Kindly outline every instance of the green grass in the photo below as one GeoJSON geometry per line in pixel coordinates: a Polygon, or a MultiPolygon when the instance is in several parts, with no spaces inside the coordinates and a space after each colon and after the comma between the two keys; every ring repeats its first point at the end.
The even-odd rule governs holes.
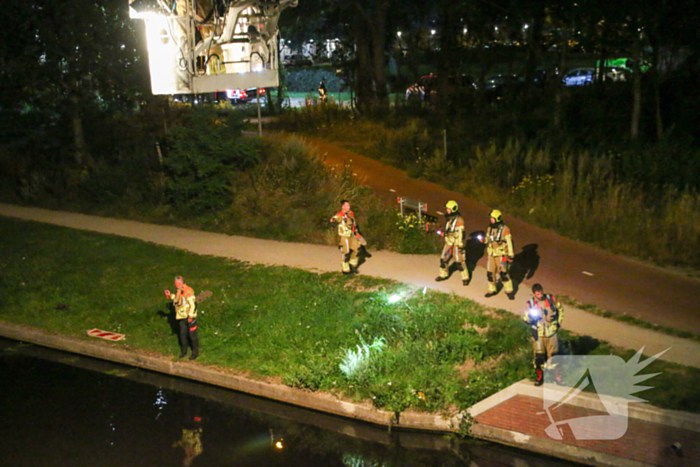
{"type": "MultiPolygon", "coordinates": [[[[258,266],[222,258],[206,257],[130,239],[84,232],[31,222],[0,218],[0,284],[4,297],[0,320],[87,339],[85,331],[94,327],[127,334],[126,342],[109,344],[175,356],[179,347],[167,316],[169,311],[162,290],[170,288],[174,275],[183,274],[195,291],[211,290],[215,295],[200,306],[201,363],[227,367],[255,378],[264,378],[301,388],[333,393],[350,400],[371,402],[377,407],[397,412],[412,408],[434,412],[463,410],[479,400],[531,374],[529,332],[522,321],[506,312],[489,310],[461,297],[417,289],[395,282],[362,276],[348,278],[335,273],[319,274],[290,268],[258,266]],[[338,367],[347,350],[380,337],[386,338],[386,348],[373,356],[366,370],[349,381],[338,367]],[[392,305],[386,299],[396,293],[403,297],[392,305]]],[[[664,372],[652,381],[660,387],[642,394],[653,402],[671,408],[700,411],[700,371],[658,362],[656,370],[664,372]]],[[[602,344],[585,351],[611,351],[602,344]]]]}

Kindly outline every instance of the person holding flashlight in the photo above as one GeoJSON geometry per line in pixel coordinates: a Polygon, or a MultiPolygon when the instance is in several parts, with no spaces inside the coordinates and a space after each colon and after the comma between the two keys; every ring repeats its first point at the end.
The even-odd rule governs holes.
{"type": "Polygon", "coordinates": [[[173,294],[168,290],[163,291],[167,298],[172,300],[176,315],[175,317],[180,326],[179,340],[181,351],[179,358],[183,358],[187,355],[190,344],[193,351],[189,359],[193,360],[197,358],[199,353],[199,349],[197,333],[197,315],[195,294],[192,288],[185,284],[183,276],[178,276],[173,280],[177,291],[173,294]]]}
{"type": "Polygon", "coordinates": [[[553,295],[544,293],[543,288],[540,284],[534,284],[532,288],[533,296],[527,303],[527,308],[523,318],[525,322],[531,326],[534,355],[535,379],[535,386],[541,386],[544,381],[544,370],[553,371],[556,382],[562,382],[556,365],[547,361],[552,357],[559,354],[559,346],[557,334],[563,320],[563,306],[553,295]]]}
{"type": "Polygon", "coordinates": [[[445,244],[440,259],[440,264],[439,275],[435,280],[439,282],[448,279],[449,275],[448,269],[450,260],[453,259],[460,271],[463,284],[465,286],[469,285],[470,279],[470,273],[467,267],[465,253],[464,249],[465,245],[464,240],[465,235],[464,230],[464,221],[458,210],[458,205],[456,201],[451,200],[446,203],[446,212],[445,216],[446,220],[444,231],[437,232],[445,238],[445,244]]]}

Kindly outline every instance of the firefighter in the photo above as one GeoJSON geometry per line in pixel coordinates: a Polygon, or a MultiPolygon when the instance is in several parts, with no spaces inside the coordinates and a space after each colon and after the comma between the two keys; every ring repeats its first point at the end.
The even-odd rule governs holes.
{"type": "Polygon", "coordinates": [[[465,286],[469,285],[470,279],[470,274],[466,264],[464,245],[465,247],[464,239],[465,235],[464,228],[464,221],[458,210],[458,202],[451,200],[446,203],[446,223],[444,231],[438,231],[445,239],[445,244],[440,259],[440,264],[439,275],[435,280],[439,282],[448,279],[449,275],[448,270],[450,260],[453,259],[460,271],[463,284],[465,286]]]}
{"type": "Polygon", "coordinates": [[[319,94],[319,98],[321,103],[325,103],[327,98],[327,92],[325,84],[325,80],[321,80],[318,90],[319,94]]]}
{"type": "Polygon", "coordinates": [[[190,344],[193,351],[188,359],[193,360],[197,358],[199,353],[199,349],[197,333],[197,320],[196,299],[193,289],[185,284],[183,276],[176,276],[174,282],[177,290],[173,295],[169,290],[165,290],[165,294],[167,298],[172,300],[176,315],[175,317],[180,326],[179,333],[179,340],[181,351],[179,358],[183,358],[187,355],[190,344]]]}
{"type": "Polygon", "coordinates": [[[503,222],[502,213],[498,210],[493,210],[490,214],[490,224],[486,231],[485,237],[483,241],[487,244],[487,252],[488,258],[487,269],[488,291],[484,296],[488,298],[498,293],[497,282],[500,279],[507,295],[510,300],[514,300],[515,296],[512,281],[509,275],[509,268],[514,256],[514,250],[510,230],[503,222]]]}
{"type": "Polygon", "coordinates": [[[553,295],[544,293],[541,284],[534,284],[532,288],[533,296],[527,303],[527,309],[523,318],[532,328],[532,336],[534,355],[535,379],[535,386],[541,386],[544,381],[544,370],[553,371],[556,382],[561,382],[559,372],[554,363],[547,361],[559,353],[559,346],[557,333],[563,320],[563,308],[561,304],[553,295]]]}
{"type": "Polygon", "coordinates": [[[338,222],[339,248],[342,252],[343,256],[342,261],[342,270],[343,274],[357,274],[358,260],[358,252],[361,245],[366,245],[366,242],[360,233],[353,213],[350,208],[350,202],[347,200],[341,200],[341,210],[330,219],[330,222],[338,222]]]}

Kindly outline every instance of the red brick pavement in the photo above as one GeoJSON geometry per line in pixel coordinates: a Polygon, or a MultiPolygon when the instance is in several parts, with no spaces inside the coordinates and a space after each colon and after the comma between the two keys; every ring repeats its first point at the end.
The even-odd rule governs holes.
{"type": "MultiPolygon", "coordinates": [[[[650,422],[629,418],[627,432],[618,440],[576,440],[567,424],[559,425],[564,431],[563,440],[557,441],[599,452],[660,466],[677,467],[700,467],[700,433],[650,422]],[[670,448],[674,442],[681,442],[683,449],[681,458],[670,448]]],[[[544,413],[542,399],[518,395],[475,417],[477,423],[538,437],[550,439],[544,430],[551,424],[548,415],[544,413]]],[[[566,404],[556,410],[556,421],[594,415],[605,415],[607,413],[566,404]]]]}

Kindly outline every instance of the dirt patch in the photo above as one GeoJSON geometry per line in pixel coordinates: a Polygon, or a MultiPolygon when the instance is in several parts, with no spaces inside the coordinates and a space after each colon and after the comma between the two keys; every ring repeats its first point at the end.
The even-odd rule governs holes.
{"type": "Polygon", "coordinates": [[[480,327],[474,324],[471,324],[468,322],[466,320],[463,326],[463,329],[474,329],[479,335],[483,335],[489,331],[490,327],[487,325],[484,327],[480,327]]]}
{"type": "Polygon", "coordinates": [[[503,359],[506,355],[502,353],[497,356],[498,357],[488,359],[477,364],[472,359],[468,358],[462,364],[454,367],[459,371],[461,378],[467,381],[469,380],[469,376],[473,371],[480,370],[487,370],[495,368],[503,359]]]}
{"type": "Polygon", "coordinates": [[[461,379],[468,379],[470,373],[476,369],[477,369],[477,365],[472,359],[468,358],[463,363],[455,368],[459,371],[461,379]]]}

